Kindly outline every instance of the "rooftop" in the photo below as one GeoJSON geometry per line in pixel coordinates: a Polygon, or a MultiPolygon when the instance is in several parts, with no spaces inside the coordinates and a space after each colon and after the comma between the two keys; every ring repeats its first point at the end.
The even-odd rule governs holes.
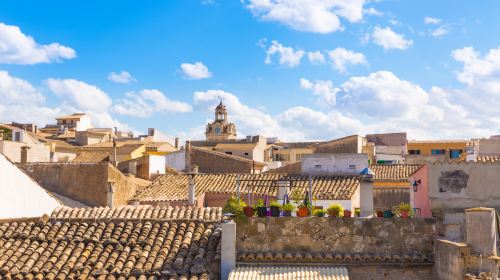
{"type": "Polygon", "coordinates": [[[417,164],[372,164],[369,168],[374,172],[373,181],[409,181],[410,175],[423,165],[417,164]]]}
{"type": "MultiPolygon", "coordinates": [[[[130,201],[150,202],[171,201],[187,201],[187,195],[189,175],[185,174],[180,175],[166,174],[155,179],[151,185],[143,190],[138,192],[130,201]]],[[[243,194],[266,195],[277,196],[277,187],[272,185],[277,181],[282,180],[292,180],[294,188],[299,188],[305,191],[308,186],[308,176],[264,173],[265,174],[239,174],[240,184],[240,192],[243,194]],[[242,180],[257,180],[253,182],[245,181],[242,180]]],[[[336,200],[349,200],[359,187],[359,177],[341,177],[321,176],[313,178],[313,195],[319,199],[336,200]]],[[[197,174],[195,177],[196,187],[195,189],[197,197],[205,193],[237,194],[237,188],[236,182],[237,178],[237,174],[197,174]]]]}
{"type": "Polygon", "coordinates": [[[69,209],[65,207],[56,209],[51,217],[31,218],[4,221],[0,222],[0,232],[1,278],[16,279],[149,279],[209,279],[214,278],[213,266],[219,262],[221,229],[217,220],[205,221],[203,217],[217,216],[221,209],[159,208],[142,206],[138,207],[128,206],[117,209],[99,208],[69,209]],[[193,220],[184,217],[203,218],[193,220]]]}
{"type": "Polygon", "coordinates": [[[229,280],[265,279],[273,280],[284,279],[303,279],[314,280],[318,279],[327,280],[349,280],[347,267],[329,266],[241,266],[232,270],[229,276],[229,280]]]}

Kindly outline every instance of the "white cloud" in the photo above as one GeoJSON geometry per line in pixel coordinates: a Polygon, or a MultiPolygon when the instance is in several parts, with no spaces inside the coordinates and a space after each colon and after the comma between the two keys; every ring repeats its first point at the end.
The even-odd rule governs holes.
{"type": "Polygon", "coordinates": [[[382,46],[386,50],[395,49],[399,49],[403,50],[409,48],[413,44],[413,40],[406,40],[403,35],[395,32],[389,27],[382,28],[378,26],[376,26],[371,36],[375,44],[382,46]]]}
{"type": "Polygon", "coordinates": [[[450,26],[446,25],[442,25],[433,31],[431,33],[432,36],[437,37],[445,35],[450,32],[450,26]]]}
{"type": "Polygon", "coordinates": [[[28,82],[19,78],[11,76],[7,71],[0,71],[0,122],[33,122],[37,124],[44,124],[48,121],[52,121],[55,116],[61,111],[57,108],[45,107],[45,96],[36,89],[28,82]]]}
{"type": "Polygon", "coordinates": [[[306,79],[300,78],[300,84],[301,88],[312,91],[313,95],[317,96],[320,104],[325,104],[329,106],[335,105],[336,101],[336,95],[337,91],[334,87],[332,81],[327,81],[319,80],[312,82],[306,79]]]}
{"type": "Polygon", "coordinates": [[[286,47],[277,41],[273,40],[271,45],[266,52],[267,53],[265,61],[266,65],[272,63],[272,56],[275,54],[279,56],[279,64],[288,67],[292,68],[300,65],[301,60],[305,53],[303,50],[295,50],[291,47],[286,47]]]}
{"type": "Polygon", "coordinates": [[[194,64],[186,63],[182,63],[180,67],[183,74],[186,79],[198,80],[201,79],[209,78],[213,75],[212,74],[205,65],[201,62],[195,62],[194,64]]]}
{"type": "Polygon", "coordinates": [[[73,79],[49,79],[45,81],[47,86],[55,95],[65,100],[68,105],[84,111],[105,112],[108,110],[112,103],[112,101],[106,93],[96,86],[88,84],[84,82],[73,79]]]}
{"type": "Polygon", "coordinates": [[[45,45],[37,43],[32,37],[23,33],[19,27],[2,23],[0,23],[0,63],[13,64],[31,64],[60,62],[64,59],[72,59],[76,57],[76,53],[72,48],[61,45],[58,43],[52,43],[45,45]]]}
{"type": "Polygon", "coordinates": [[[365,58],[364,54],[355,52],[344,48],[339,47],[329,52],[328,53],[332,67],[341,73],[345,73],[347,65],[352,65],[367,64],[366,58],[365,58]]]}
{"type": "Polygon", "coordinates": [[[135,82],[136,81],[129,72],[125,71],[122,71],[118,73],[113,72],[109,73],[107,77],[110,81],[117,83],[127,84],[131,82],[135,82]]]}
{"type": "Polygon", "coordinates": [[[442,20],[438,18],[430,17],[425,17],[424,19],[424,23],[427,24],[437,24],[441,23],[442,20]]]}
{"type": "Polygon", "coordinates": [[[157,112],[183,113],[192,112],[192,107],[188,104],[183,102],[172,100],[165,96],[161,91],[157,90],[144,89],[137,93],[132,92],[126,93],[126,98],[118,100],[112,109],[117,113],[123,115],[127,115],[137,117],[148,117],[157,112]]]}
{"type": "Polygon", "coordinates": [[[453,50],[451,55],[455,60],[463,63],[463,67],[461,71],[457,71],[457,80],[471,87],[482,91],[496,94],[500,94],[500,46],[494,49],[490,49],[482,58],[481,54],[472,47],[463,47],[465,48],[453,50]]]}
{"type": "Polygon", "coordinates": [[[393,19],[389,19],[389,23],[393,25],[399,25],[402,23],[398,21],[399,20],[393,19]]]}
{"type": "Polygon", "coordinates": [[[369,8],[364,10],[364,13],[368,15],[377,16],[383,16],[384,14],[384,13],[372,7],[369,8]]]}
{"type": "Polygon", "coordinates": [[[360,22],[363,18],[363,13],[367,12],[372,13],[377,10],[371,9],[365,10],[363,7],[366,1],[362,0],[291,0],[285,1],[281,0],[249,0],[244,2],[253,15],[264,21],[278,22],[287,26],[295,30],[309,32],[320,33],[324,34],[344,30],[339,17],[344,18],[350,22],[360,22]]]}
{"type": "Polygon", "coordinates": [[[313,52],[308,52],[308,58],[311,63],[314,64],[318,65],[326,63],[325,62],[325,58],[323,54],[319,51],[315,51],[313,52]]]}

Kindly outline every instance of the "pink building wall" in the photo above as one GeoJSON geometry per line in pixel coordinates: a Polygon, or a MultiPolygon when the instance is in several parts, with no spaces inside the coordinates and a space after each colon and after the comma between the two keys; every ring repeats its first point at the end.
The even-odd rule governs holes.
{"type": "Polygon", "coordinates": [[[419,217],[430,218],[432,217],[432,214],[430,204],[428,182],[428,163],[422,167],[418,169],[415,173],[412,174],[410,180],[412,184],[416,181],[420,180],[420,184],[416,193],[411,185],[410,198],[410,202],[413,208],[420,209],[420,213],[419,217]]]}

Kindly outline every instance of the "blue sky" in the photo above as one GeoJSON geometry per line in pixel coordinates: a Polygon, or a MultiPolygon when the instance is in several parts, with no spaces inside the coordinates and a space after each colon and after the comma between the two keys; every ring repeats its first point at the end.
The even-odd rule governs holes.
{"type": "Polygon", "coordinates": [[[228,106],[230,118],[237,126],[239,135],[261,134],[291,141],[329,139],[357,133],[408,131],[410,138],[460,138],[483,137],[498,133],[500,125],[500,36],[500,21],[494,12],[500,10],[500,1],[426,1],[260,0],[106,1],[6,1],[0,2],[0,99],[0,122],[20,121],[46,124],[58,115],[79,111],[91,113],[95,126],[115,126],[143,133],[149,127],[156,127],[169,134],[186,138],[202,138],[206,122],[212,118],[212,109],[221,97],[228,106]]]}

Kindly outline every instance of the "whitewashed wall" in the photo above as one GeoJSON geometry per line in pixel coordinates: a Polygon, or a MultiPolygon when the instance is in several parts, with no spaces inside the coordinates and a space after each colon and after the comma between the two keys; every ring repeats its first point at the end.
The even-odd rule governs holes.
{"type": "Polygon", "coordinates": [[[57,207],[61,204],[27,175],[18,168],[3,155],[0,154],[0,219],[27,217],[37,217],[45,214],[49,215],[57,207]]]}

